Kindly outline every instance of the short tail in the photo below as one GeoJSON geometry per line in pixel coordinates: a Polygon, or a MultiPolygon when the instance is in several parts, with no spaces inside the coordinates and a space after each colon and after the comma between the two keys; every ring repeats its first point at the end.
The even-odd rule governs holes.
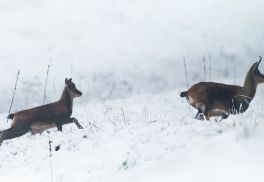
{"type": "Polygon", "coordinates": [[[187,93],[189,92],[185,91],[187,92],[183,92],[179,95],[182,97],[187,97],[187,93]]]}
{"type": "Polygon", "coordinates": [[[1,146],[3,142],[2,135],[2,131],[0,131],[0,146],[1,146]]]}
{"type": "Polygon", "coordinates": [[[10,119],[14,119],[15,114],[9,114],[7,118],[10,119]]]}

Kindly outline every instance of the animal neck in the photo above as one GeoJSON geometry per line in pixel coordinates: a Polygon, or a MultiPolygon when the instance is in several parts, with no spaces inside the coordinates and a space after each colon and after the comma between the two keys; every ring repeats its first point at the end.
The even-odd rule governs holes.
{"type": "Polygon", "coordinates": [[[70,94],[66,88],[67,87],[65,87],[62,93],[62,95],[59,101],[60,102],[67,106],[67,109],[68,107],[71,111],[73,103],[73,99],[70,95],[70,94]]]}
{"type": "Polygon", "coordinates": [[[258,85],[255,80],[252,74],[249,72],[247,75],[247,76],[245,80],[244,87],[243,87],[245,92],[247,92],[244,94],[251,98],[255,98],[254,97],[256,93],[257,85],[258,85]]]}

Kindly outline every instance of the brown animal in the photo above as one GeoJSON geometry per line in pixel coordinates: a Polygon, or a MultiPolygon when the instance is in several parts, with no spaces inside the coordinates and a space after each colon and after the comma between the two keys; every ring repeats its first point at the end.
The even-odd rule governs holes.
{"type": "Polygon", "coordinates": [[[223,120],[227,118],[231,114],[236,114],[245,112],[248,108],[250,103],[253,99],[255,95],[258,84],[264,82],[264,75],[260,73],[258,67],[261,62],[262,58],[260,56],[260,60],[253,65],[248,72],[246,77],[245,82],[243,87],[234,85],[228,85],[219,83],[207,82],[201,82],[192,86],[188,91],[181,93],[180,97],[186,97],[188,103],[198,110],[198,112],[195,118],[198,119],[203,120],[205,115],[206,120],[210,120],[210,117],[217,116],[221,116],[223,120]]]}
{"type": "Polygon", "coordinates": [[[76,87],[72,80],[65,78],[65,87],[62,94],[61,98],[56,102],[26,110],[20,111],[16,113],[8,115],[8,118],[13,120],[10,128],[6,130],[0,132],[0,145],[5,140],[6,140],[21,136],[29,132],[33,134],[37,133],[41,133],[45,130],[55,127],[57,127],[58,131],[62,131],[62,125],[70,123],[75,123],[79,129],[83,128],[79,123],[77,119],[73,118],[70,118],[72,113],[73,101],[74,97],[79,97],[83,94],[76,87]]]}

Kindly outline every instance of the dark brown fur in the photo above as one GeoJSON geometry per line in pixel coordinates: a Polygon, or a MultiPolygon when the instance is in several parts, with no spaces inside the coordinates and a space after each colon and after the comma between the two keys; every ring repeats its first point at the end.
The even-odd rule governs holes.
{"type": "Polygon", "coordinates": [[[222,119],[226,119],[230,114],[244,113],[248,108],[250,103],[253,99],[256,93],[257,85],[264,82],[264,75],[260,73],[258,68],[261,61],[261,58],[260,61],[254,64],[250,69],[246,77],[245,82],[243,87],[234,85],[228,85],[219,83],[207,82],[201,82],[192,86],[187,92],[182,92],[180,97],[186,97],[188,102],[194,107],[198,110],[198,112],[195,118],[198,119],[203,119],[203,114],[208,121],[210,117],[217,116],[222,116],[222,119]]]}
{"type": "Polygon", "coordinates": [[[75,123],[78,128],[83,128],[82,127],[75,118],[70,118],[72,113],[73,100],[75,97],[79,97],[83,94],[78,90],[76,89],[75,85],[72,81],[72,79],[65,79],[65,87],[62,94],[61,98],[56,102],[26,110],[20,111],[16,113],[8,115],[8,118],[13,120],[10,128],[6,130],[0,132],[0,144],[5,140],[11,139],[23,135],[28,132],[34,133],[41,133],[45,130],[55,127],[60,131],[62,131],[62,125],[70,123],[75,123]]]}

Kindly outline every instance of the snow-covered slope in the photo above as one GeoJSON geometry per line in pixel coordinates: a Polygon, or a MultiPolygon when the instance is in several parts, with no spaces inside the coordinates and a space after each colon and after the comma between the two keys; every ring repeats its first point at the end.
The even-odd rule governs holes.
{"type": "Polygon", "coordinates": [[[0,93],[5,96],[0,99],[0,112],[7,112],[17,71],[21,70],[20,80],[18,85],[17,98],[14,104],[14,110],[18,110],[42,103],[43,91],[47,65],[51,64],[48,86],[48,101],[53,100],[59,96],[65,77],[73,77],[81,89],[85,91],[81,102],[85,103],[98,96],[108,99],[124,98],[139,93],[159,93],[184,86],[186,78],[178,75],[184,75],[182,59],[186,57],[191,84],[203,79],[203,70],[202,59],[204,55],[208,65],[208,58],[210,53],[212,58],[212,80],[217,81],[228,78],[232,81],[234,64],[239,65],[236,71],[238,83],[241,83],[245,73],[250,65],[257,60],[259,55],[264,55],[263,47],[264,41],[263,28],[264,24],[263,20],[264,12],[262,8],[264,4],[262,0],[243,1],[229,0],[152,0],[98,0],[94,1],[90,0],[0,0],[0,56],[1,88],[0,93]]]}
{"type": "MultiPolygon", "coordinates": [[[[52,130],[48,133],[33,136],[29,134],[3,143],[0,149],[0,181],[13,182],[51,182],[50,165],[49,138],[52,142],[53,182],[150,182],[216,182],[220,181],[263,182],[264,178],[263,170],[264,166],[263,86],[259,86],[257,96],[245,114],[231,117],[221,123],[197,121],[193,119],[195,112],[179,95],[185,85],[183,58],[186,57],[189,84],[204,80],[203,57],[206,59],[207,81],[209,73],[209,58],[211,54],[212,81],[231,83],[241,84],[249,67],[258,60],[259,55],[264,56],[264,36],[263,32],[264,22],[263,0],[199,0],[51,0],[0,0],[0,113],[0,130],[8,128],[10,124],[5,122],[9,107],[17,71],[21,70],[12,112],[42,104],[45,78],[48,64],[51,65],[47,88],[47,102],[54,101],[61,95],[65,77],[72,77],[78,88],[83,92],[83,96],[75,101],[73,114],[86,129],[80,131],[73,125],[64,126],[63,133],[52,130]],[[55,151],[55,146],[60,146],[60,151],[55,151]]],[[[264,63],[259,67],[264,73],[264,63]]]]}
{"type": "Polygon", "coordinates": [[[28,134],[17,139],[4,142],[0,149],[0,180],[15,181],[32,181],[45,182],[50,181],[49,137],[52,142],[52,157],[53,179],[58,182],[110,181],[117,182],[126,181],[130,182],[164,181],[169,182],[177,181],[186,182],[237,181],[246,182],[250,181],[261,182],[264,178],[263,170],[264,164],[264,147],[263,104],[255,100],[246,114],[237,116],[232,116],[223,122],[203,122],[192,119],[195,111],[189,108],[185,100],[179,99],[178,90],[167,94],[157,95],[140,95],[124,100],[103,101],[97,98],[85,105],[75,106],[73,115],[78,118],[85,129],[80,131],[73,125],[69,125],[63,128],[63,134],[52,129],[50,134],[32,136],[28,134]],[[60,145],[60,150],[55,152],[55,147],[60,145]]]}

